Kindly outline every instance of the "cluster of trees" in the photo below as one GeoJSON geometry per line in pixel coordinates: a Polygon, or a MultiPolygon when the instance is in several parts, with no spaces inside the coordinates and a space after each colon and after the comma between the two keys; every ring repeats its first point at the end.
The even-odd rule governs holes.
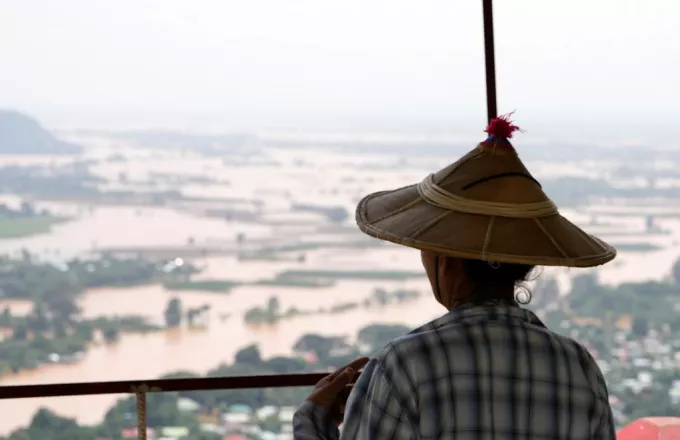
{"type": "Polygon", "coordinates": [[[122,259],[110,256],[89,260],[72,260],[62,267],[36,261],[30,254],[25,253],[21,259],[0,258],[0,298],[22,299],[33,301],[33,308],[26,316],[13,316],[9,308],[5,308],[0,314],[0,327],[11,329],[11,335],[0,341],[0,374],[39,367],[42,363],[72,360],[87,349],[88,344],[94,341],[97,333],[107,342],[115,342],[122,331],[148,331],[158,329],[141,318],[132,316],[91,320],[83,319],[77,301],[79,295],[87,288],[96,287],[142,284],[166,277],[183,276],[193,268],[184,266],[168,271],[167,263],[150,261],[138,258],[122,259]]]}
{"type": "MultiPolygon", "coordinates": [[[[103,422],[96,426],[81,426],[74,419],[62,417],[47,409],[41,409],[35,414],[27,428],[19,429],[13,432],[9,436],[0,438],[0,440],[87,440],[98,439],[123,440],[122,431],[136,425],[135,401],[127,399],[117,403],[115,407],[109,410],[103,422]]],[[[201,431],[198,423],[192,415],[181,412],[177,407],[177,397],[173,394],[154,393],[147,396],[147,406],[155,409],[146,415],[150,426],[180,426],[189,428],[189,435],[182,439],[191,440],[221,440],[223,436],[213,433],[201,431]]]]}
{"type": "Polygon", "coordinates": [[[287,311],[282,313],[278,297],[272,296],[264,307],[254,307],[247,310],[244,315],[244,319],[246,323],[260,324],[264,323],[268,324],[272,324],[283,318],[300,314],[299,310],[292,308],[287,311]]]}
{"type": "Polygon", "coordinates": [[[594,274],[573,277],[571,292],[564,298],[569,309],[575,316],[597,318],[612,329],[615,320],[625,315],[632,315],[637,334],[643,336],[652,326],[660,329],[662,325],[667,325],[675,332],[680,332],[680,316],[676,308],[680,303],[680,285],[674,283],[652,281],[636,283],[624,283],[614,287],[600,284],[594,274]]]}
{"type": "Polygon", "coordinates": [[[364,305],[367,306],[373,305],[384,306],[394,303],[398,303],[417,298],[422,294],[418,290],[408,289],[396,289],[391,291],[378,287],[373,292],[371,296],[364,301],[364,305]]]}
{"type": "Polygon", "coordinates": [[[651,416],[676,416],[678,408],[669,395],[673,382],[680,380],[680,373],[672,368],[664,369],[640,367],[631,362],[623,363],[618,360],[617,349],[622,348],[622,338],[628,343],[641,341],[655,331],[659,342],[671,346],[672,350],[680,348],[680,315],[677,310],[680,306],[680,261],[674,265],[671,278],[663,282],[652,281],[633,283],[625,283],[615,286],[601,284],[593,272],[573,277],[569,293],[560,297],[556,280],[544,277],[534,288],[531,307],[546,308],[544,320],[548,326],[555,331],[567,333],[597,352],[599,358],[608,363],[609,369],[605,375],[610,388],[610,395],[617,397],[622,403],[622,412],[628,420],[651,416]],[[622,384],[627,379],[636,379],[642,370],[653,374],[652,385],[637,394],[622,384]],[[629,318],[631,323],[628,327],[620,318],[629,318]]]}
{"type": "Polygon", "coordinates": [[[419,297],[422,294],[416,290],[397,289],[393,291],[389,291],[383,288],[376,288],[369,297],[362,302],[348,302],[335,304],[327,308],[321,307],[315,310],[302,310],[292,306],[283,312],[280,306],[278,297],[274,296],[270,298],[265,306],[261,307],[253,307],[247,310],[244,315],[245,322],[256,324],[273,324],[282,319],[304,315],[319,314],[335,314],[344,313],[359,308],[362,304],[365,308],[374,306],[383,307],[395,303],[399,303],[419,297]]]}
{"type": "Polygon", "coordinates": [[[205,322],[206,316],[211,311],[211,307],[208,303],[198,307],[184,309],[181,299],[177,297],[173,297],[168,302],[164,312],[165,324],[167,328],[175,328],[181,326],[185,319],[187,323],[190,327],[196,325],[198,320],[205,322]]]}

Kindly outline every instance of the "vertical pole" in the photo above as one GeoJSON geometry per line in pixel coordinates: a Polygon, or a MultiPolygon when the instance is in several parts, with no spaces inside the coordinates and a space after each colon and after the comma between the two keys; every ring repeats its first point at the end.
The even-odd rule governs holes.
{"type": "Polygon", "coordinates": [[[486,86],[487,108],[487,117],[489,122],[493,119],[497,117],[497,97],[496,86],[495,63],[494,33],[493,28],[493,17],[492,0],[482,0],[483,4],[484,43],[485,51],[486,86]]]}
{"type": "Polygon", "coordinates": [[[137,415],[137,426],[138,440],[147,440],[147,431],[146,408],[146,393],[141,390],[136,391],[137,415]]]}

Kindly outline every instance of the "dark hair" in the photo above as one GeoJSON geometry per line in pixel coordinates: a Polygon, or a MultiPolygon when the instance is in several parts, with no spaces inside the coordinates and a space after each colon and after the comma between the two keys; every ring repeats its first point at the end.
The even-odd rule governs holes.
{"type": "MultiPolygon", "coordinates": [[[[467,277],[477,285],[487,287],[479,290],[486,297],[480,298],[474,298],[480,300],[503,299],[515,299],[518,303],[526,304],[530,302],[531,298],[531,293],[524,284],[535,267],[533,265],[510,263],[498,263],[480,260],[470,259],[462,259],[463,270],[467,277]],[[499,297],[493,294],[496,292],[512,292],[512,297],[499,297]],[[520,300],[515,289],[520,288],[525,294],[526,299],[520,300]],[[511,285],[514,289],[508,289],[511,285]]],[[[507,294],[501,293],[502,296],[507,294]]]]}

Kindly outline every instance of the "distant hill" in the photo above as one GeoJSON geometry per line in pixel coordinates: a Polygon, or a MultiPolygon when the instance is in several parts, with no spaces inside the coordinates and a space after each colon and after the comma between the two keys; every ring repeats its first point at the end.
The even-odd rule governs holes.
{"type": "Polygon", "coordinates": [[[56,138],[41,126],[38,121],[26,115],[14,111],[0,110],[0,154],[44,154],[48,155],[59,154],[77,154],[81,152],[82,148],[74,144],[62,141],[56,138]]]}

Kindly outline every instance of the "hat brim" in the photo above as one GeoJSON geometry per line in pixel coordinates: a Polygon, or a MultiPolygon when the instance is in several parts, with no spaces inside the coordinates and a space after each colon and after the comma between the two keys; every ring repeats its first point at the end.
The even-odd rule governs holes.
{"type": "Polygon", "coordinates": [[[395,190],[373,193],[363,198],[357,206],[356,221],[361,231],[372,237],[417,249],[454,257],[544,266],[593,267],[607,263],[616,257],[616,249],[597,237],[588,234],[560,214],[535,219],[498,217],[458,212],[434,206],[421,198],[415,184],[395,190]]]}

